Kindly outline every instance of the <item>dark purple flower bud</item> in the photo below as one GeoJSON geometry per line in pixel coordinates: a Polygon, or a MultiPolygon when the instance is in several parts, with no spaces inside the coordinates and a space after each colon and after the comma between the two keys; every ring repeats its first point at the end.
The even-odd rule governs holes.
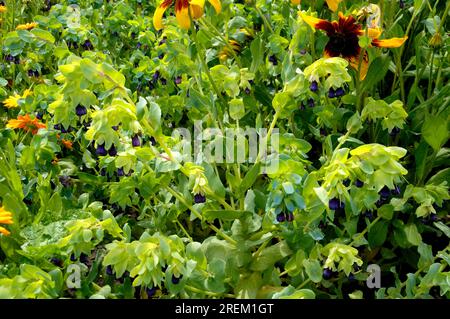
{"type": "Polygon", "coordinates": [[[86,40],[83,44],[83,47],[87,50],[93,50],[94,48],[90,40],[86,40]]]}
{"type": "Polygon", "coordinates": [[[403,0],[400,0],[399,2],[399,6],[402,10],[403,8],[404,10],[405,4],[403,0]]]}
{"type": "Polygon", "coordinates": [[[400,134],[400,129],[398,127],[394,127],[389,134],[392,136],[396,136],[399,132],[400,134]]]}
{"type": "Polygon", "coordinates": [[[307,102],[309,107],[314,107],[315,106],[315,102],[313,98],[309,98],[307,102]]]}
{"type": "Polygon", "coordinates": [[[304,55],[308,52],[307,51],[306,49],[302,49],[301,51],[300,49],[300,54],[303,55],[304,55]]]}
{"type": "Polygon", "coordinates": [[[336,89],[335,93],[335,97],[340,97],[346,94],[345,93],[345,92],[343,88],[339,88],[337,89],[336,89]]]}
{"type": "Polygon", "coordinates": [[[29,77],[33,77],[34,75],[34,71],[32,70],[28,70],[28,75],[29,77]]]}
{"type": "Polygon", "coordinates": [[[390,193],[389,187],[385,186],[379,191],[379,194],[383,199],[387,199],[389,197],[390,193]]]}
{"type": "Polygon", "coordinates": [[[89,262],[89,258],[88,255],[84,254],[86,253],[81,253],[80,258],[80,262],[85,264],[89,262]]]}
{"type": "Polygon", "coordinates": [[[63,175],[59,177],[59,180],[62,185],[67,188],[71,186],[71,178],[68,176],[63,175]]]}
{"type": "Polygon", "coordinates": [[[60,130],[61,128],[61,124],[55,124],[54,127],[55,130],[60,130]]]}
{"type": "Polygon", "coordinates": [[[109,276],[111,276],[115,273],[114,272],[111,265],[108,265],[106,268],[106,274],[109,276]]]}
{"type": "Polygon", "coordinates": [[[42,120],[43,116],[43,113],[41,112],[37,112],[36,114],[36,118],[40,120],[42,120]]]}
{"type": "Polygon", "coordinates": [[[100,173],[101,176],[106,176],[106,172],[107,173],[105,168],[101,168],[100,173]]]}
{"type": "Polygon", "coordinates": [[[251,91],[249,88],[245,88],[244,92],[246,93],[244,94],[250,95],[251,91]]]}
{"type": "Polygon", "coordinates": [[[133,40],[136,36],[136,33],[134,32],[131,33],[131,37],[133,40]]]}
{"type": "Polygon", "coordinates": [[[108,154],[111,156],[116,156],[117,154],[117,150],[115,146],[116,145],[112,145],[108,151],[108,154]]]}
{"type": "Polygon", "coordinates": [[[370,220],[374,219],[373,218],[373,215],[371,211],[367,211],[365,212],[364,212],[363,216],[369,219],[370,220]]]}
{"type": "Polygon", "coordinates": [[[431,222],[435,222],[439,220],[438,216],[436,215],[438,214],[431,214],[430,216],[430,220],[431,222]]]}
{"type": "Polygon", "coordinates": [[[154,137],[152,136],[151,135],[150,139],[149,139],[153,147],[154,146],[156,145],[156,141],[154,137]]]}
{"type": "Polygon", "coordinates": [[[136,46],[137,49],[141,49],[142,45],[139,41],[136,46]]]}
{"type": "Polygon", "coordinates": [[[172,275],[172,282],[173,284],[177,284],[179,283],[181,278],[182,278],[182,275],[179,276],[181,277],[177,277],[174,275],[172,275]]]}
{"type": "Polygon", "coordinates": [[[343,185],[346,187],[348,187],[350,184],[350,179],[346,179],[343,181],[343,185]]]}
{"type": "Polygon", "coordinates": [[[107,154],[107,152],[105,148],[105,144],[100,144],[102,145],[98,145],[96,150],[96,154],[100,156],[106,156],[107,154]]]}
{"type": "Polygon", "coordinates": [[[206,197],[203,195],[199,193],[195,195],[194,198],[194,202],[197,203],[205,203],[206,201],[206,197]]]}
{"type": "Polygon", "coordinates": [[[157,81],[158,80],[160,76],[160,72],[158,71],[157,71],[153,74],[152,79],[153,77],[153,81],[157,81]]]}
{"type": "Polygon", "coordinates": [[[63,266],[63,263],[61,259],[54,257],[53,256],[50,260],[50,262],[56,266],[61,267],[63,266]]]}
{"type": "Polygon", "coordinates": [[[181,76],[177,76],[175,79],[175,81],[174,81],[176,85],[182,84],[181,83],[182,81],[182,77],[181,76]]]}
{"type": "Polygon", "coordinates": [[[155,287],[149,288],[147,286],[146,291],[148,298],[150,298],[155,295],[155,294],[157,290],[155,287]]]}
{"type": "Polygon", "coordinates": [[[326,267],[323,271],[323,278],[326,280],[330,279],[333,275],[333,271],[331,269],[327,268],[326,267]]]}
{"type": "Polygon", "coordinates": [[[166,85],[167,84],[167,80],[165,78],[161,78],[160,80],[162,85],[166,85]]]}
{"type": "Polygon", "coordinates": [[[340,201],[338,198],[334,198],[330,200],[329,201],[329,207],[331,210],[335,210],[342,209],[345,207],[345,203],[340,201]]]}
{"type": "Polygon", "coordinates": [[[81,105],[77,105],[76,110],[77,117],[78,116],[80,117],[87,114],[87,110],[86,107],[85,107],[81,105]]]}
{"type": "Polygon", "coordinates": [[[164,57],[166,55],[163,53],[162,53],[158,55],[158,57],[161,61],[164,57]]]}
{"type": "Polygon", "coordinates": [[[77,259],[74,253],[73,252],[70,256],[70,260],[73,262],[75,262],[77,259]]]}
{"type": "Polygon", "coordinates": [[[364,183],[360,180],[358,178],[355,182],[355,186],[359,188],[363,187],[364,183]]]}
{"type": "Polygon", "coordinates": [[[117,171],[117,175],[121,177],[122,176],[124,176],[124,169],[123,168],[119,168],[117,171]]]}
{"type": "Polygon", "coordinates": [[[310,88],[310,89],[312,92],[316,92],[318,89],[318,85],[317,81],[313,81],[312,83],[311,81],[310,88]]]}
{"type": "Polygon", "coordinates": [[[61,125],[60,130],[62,133],[68,133],[69,129],[65,129],[63,125],[61,125]]]}
{"type": "Polygon", "coordinates": [[[271,55],[271,57],[270,55],[268,59],[273,65],[277,65],[278,63],[277,59],[275,55],[271,55]]]}
{"type": "Polygon", "coordinates": [[[286,217],[286,220],[289,222],[293,222],[294,220],[294,214],[291,212],[289,212],[286,217]]]}
{"type": "Polygon", "coordinates": [[[138,135],[137,134],[133,136],[132,139],[132,145],[133,147],[137,147],[141,145],[140,139],[138,135]]]}
{"type": "Polygon", "coordinates": [[[165,35],[162,39],[161,41],[160,39],[159,45],[161,45],[167,42],[167,38],[165,35]]]}
{"type": "Polygon", "coordinates": [[[352,282],[356,280],[355,275],[352,273],[350,273],[348,277],[349,281],[352,282]]]}
{"type": "Polygon", "coordinates": [[[283,213],[279,213],[276,217],[277,222],[281,223],[285,221],[286,219],[286,215],[282,212],[283,213]]]}
{"type": "Polygon", "coordinates": [[[299,105],[299,110],[301,111],[305,110],[305,106],[303,102],[299,105]]]}
{"type": "Polygon", "coordinates": [[[391,190],[391,194],[395,196],[396,196],[400,195],[401,191],[399,186],[397,185],[395,185],[394,189],[391,190]]]}
{"type": "Polygon", "coordinates": [[[112,128],[115,132],[116,131],[118,130],[118,126],[116,125],[117,126],[112,126],[112,128]]]}
{"type": "Polygon", "coordinates": [[[334,89],[332,88],[330,88],[328,93],[328,97],[331,98],[337,97],[336,96],[336,94],[334,89]]]}

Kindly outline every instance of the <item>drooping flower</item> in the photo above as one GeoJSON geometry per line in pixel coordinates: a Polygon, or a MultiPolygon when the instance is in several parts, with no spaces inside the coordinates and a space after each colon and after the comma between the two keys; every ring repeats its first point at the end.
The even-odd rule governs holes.
{"type": "MultiPolygon", "coordinates": [[[[6,210],[4,207],[0,207],[0,224],[8,225],[13,224],[13,222],[12,213],[7,211],[6,210]]],[[[1,226],[0,227],[0,233],[6,236],[11,234],[10,233],[6,228],[5,228],[1,226]]]]}
{"type": "Polygon", "coordinates": [[[30,22],[32,23],[21,24],[16,27],[16,30],[30,30],[36,27],[37,25],[38,27],[38,23],[34,22],[30,22]]]}
{"type": "MultiPolygon", "coordinates": [[[[200,18],[203,14],[205,2],[205,0],[163,0],[156,10],[153,17],[153,22],[155,29],[159,30],[163,28],[162,19],[165,11],[171,6],[175,3],[175,12],[176,18],[180,26],[185,29],[190,29],[191,18],[196,19],[200,18]]],[[[221,12],[221,4],[219,0],[207,0],[214,8],[217,14],[221,12]]]]}
{"type": "MultiPolygon", "coordinates": [[[[359,70],[360,78],[362,81],[367,74],[369,63],[367,51],[361,58],[361,48],[359,45],[359,37],[364,36],[366,32],[353,16],[345,16],[340,12],[338,21],[329,21],[313,17],[300,12],[300,15],[304,21],[312,27],[316,29],[325,31],[329,39],[328,43],[326,44],[324,53],[325,57],[341,57],[347,60],[354,69],[359,70]]],[[[395,48],[400,47],[405,41],[409,37],[385,39],[378,39],[383,31],[379,28],[369,28],[367,30],[367,34],[371,41],[371,45],[376,47],[395,48]]]]}
{"type": "Polygon", "coordinates": [[[7,128],[11,128],[15,129],[17,128],[22,129],[27,132],[32,132],[33,135],[37,133],[40,128],[46,128],[46,124],[40,122],[37,118],[31,119],[30,115],[28,114],[27,114],[23,116],[19,115],[17,119],[13,119],[9,120],[6,126],[7,128]]]}

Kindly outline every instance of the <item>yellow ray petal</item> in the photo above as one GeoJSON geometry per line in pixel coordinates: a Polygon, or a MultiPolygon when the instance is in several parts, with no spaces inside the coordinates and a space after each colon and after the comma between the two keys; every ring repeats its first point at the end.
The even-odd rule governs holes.
{"type": "Polygon", "coordinates": [[[333,12],[337,11],[339,4],[342,0],[326,0],[326,2],[328,6],[333,12]]]}
{"type": "MultiPolygon", "coordinates": [[[[376,39],[380,37],[382,33],[382,32],[381,28],[368,28],[368,36],[372,39],[376,39]]],[[[361,35],[365,35],[366,30],[362,29],[359,34],[361,35]]]]}
{"type": "Polygon", "coordinates": [[[323,22],[328,22],[327,20],[316,18],[305,14],[301,12],[300,11],[300,15],[303,20],[313,28],[316,28],[318,24],[322,23],[323,22]]]}
{"type": "Polygon", "coordinates": [[[153,18],[153,23],[156,30],[159,30],[163,28],[162,18],[167,8],[172,4],[172,0],[164,0],[156,9],[153,18]]]}
{"type": "Polygon", "coordinates": [[[6,236],[10,235],[10,232],[4,228],[0,226],[0,233],[5,235],[6,236]]]}
{"type": "Polygon", "coordinates": [[[221,12],[221,4],[220,0],[208,0],[208,1],[214,8],[217,14],[221,12]]]}
{"type": "Polygon", "coordinates": [[[189,29],[191,21],[190,20],[189,11],[188,7],[182,7],[176,10],[176,18],[180,26],[185,29],[189,29]]]}
{"type": "Polygon", "coordinates": [[[203,14],[203,7],[191,4],[190,6],[191,16],[195,19],[199,19],[203,14]]]}
{"type": "Polygon", "coordinates": [[[367,51],[366,51],[362,60],[360,68],[359,68],[359,64],[360,56],[355,57],[348,60],[350,64],[354,69],[358,71],[358,67],[359,69],[359,74],[360,80],[364,80],[367,74],[369,67],[369,60],[367,51]]]}
{"type": "Polygon", "coordinates": [[[398,48],[409,38],[406,36],[402,38],[395,38],[379,40],[380,39],[375,39],[372,41],[372,45],[377,46],[375,47],[393,48],[398,48]]]}
{"type": "Polygon", "coordinates": [[[299,5],[301,1],[302,0],[291,0],[291,3],[295,5],[299,5]]]}

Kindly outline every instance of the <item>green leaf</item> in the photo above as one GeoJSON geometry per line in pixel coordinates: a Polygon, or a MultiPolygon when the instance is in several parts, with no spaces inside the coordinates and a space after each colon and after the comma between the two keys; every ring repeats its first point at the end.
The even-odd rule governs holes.
{"type": "Polygon", "coordinates": [[[387,54],[376,58],[370,65],[367,75],[363,83],[363,89],[368,90],[370,89],[383,79],[384,79],[388,71],[391,60],[387,54]]]}
{"type": "Polygon", "coordinates": [[[229,103],[229,109],[230,117],[234,119],[234,120],[238,120],[242,118],[245,114],[245,107],[243,101],[243,99],[233,98],[229,103]]]}
{"type": "Polygon", "coordinates": [[[433,223],[436,227],[442,231],[449,239],[450,237],[450,227],[447,226],[441,222],[436,222],[434,223],[433,223]]]}
{"type": "Polygon", "coordinates": [[[417,229],[417,226],[414,224],[409,224],[405,226],[404,229],[406,236],[407,239],[412,245],[417,246],[422,242],[422,238],[420,234],[417,229]]]}
{"type": "Polygon", "coordinates": [[[30,31],[33,35],[41,40],[48,42],[52,44],[55,42],[55,39],[51,33],[47,31],[38,28],[34,28],[34,29],[30,31]]]}
{"type": "Polygon", "coordinates": [[[249,211],[229,210],[211,210],[203,212],[203,216],[207,221],[212,221],[217,218],[217,219],[224,220],[232,220],[244,218],[252,214],[253,213],[249,211]]]}
{"type": "Polygon", "coordinates": [[[441,147],[448,139],[449,135],[448,128],[448,123],[447,119],[441,116],[437,115],[428,115],[425,120],[425,122],[422,127],[422,134],[426,142],[437,152],[441,147]]]}
{"type": "Polygon", "coordinates": [[[283,258],[292,254],[292,252],[285,240],[274,245],[264,249],[262,251],[256,259],[251,265],[251,270],[256,271],[263,271],[273,266],[275,263],[283,258]]]}
{"type": "Polygon", "coordinates": [[[322,280],[322,275],[323,271],[320,264],[318,260],[314,260],[307,259],[303,260],[303,265],[308,276],[313,282],[318,283],[322,280]]]}
{"type": "Polygon", "coordinates": [[[386,204],[388,205],[384,205],[378,209],[378,215],[385,219],[390,220],[392,219],[394,210],[394,206],[390,205],[392,204],[386,204]]]}
{"type": "Polygon", "coordinates": [[[371,247],[378,247],[382,245],[385,242],[388,230],[389,223],[385,221],[380,220],[371,227],[368,233],[368,240],[371,247]]]}

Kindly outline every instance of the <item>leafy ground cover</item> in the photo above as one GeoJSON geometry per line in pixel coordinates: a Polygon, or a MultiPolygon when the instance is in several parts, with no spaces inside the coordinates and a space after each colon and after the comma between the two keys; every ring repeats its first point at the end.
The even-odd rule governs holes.
{"type": "Polygon", "coordinates": [[[355,298],[447,298],[450,294],[449,213],[449,108],[448,1],[439,1],[265,0],[122,0],[118,1],[96,0],[0,0],[0,298],[355,298]],[[225,132],[238,129],[266,129],[261,141],[277,141],[278,149],[266,157],[260,149],[250,157],[252,142],[234,159],[235,146],[225,132]],[[200,156],[215,146],[218,138],[231,161],[206,161],[200,156]],[[195,145],[175,133],[182,127],[193,133],[195,125],[206,131],[195,145]]]}

